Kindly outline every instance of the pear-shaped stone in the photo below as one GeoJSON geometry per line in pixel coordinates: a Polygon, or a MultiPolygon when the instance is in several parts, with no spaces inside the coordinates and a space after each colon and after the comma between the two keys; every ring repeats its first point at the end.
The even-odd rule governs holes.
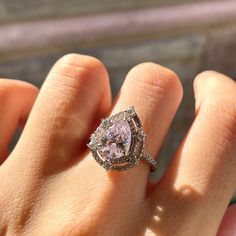
{"type": "Polygon", "coordinates": [[[131,130],[129,125],[127,121],[121,119],[114,124],[109,127],[104,133],[101,139],[101,146],[98,151],[100,155],[104,158],[108,160],[119,158],[120,158],[128,154],[131,146],[131,130]]]}

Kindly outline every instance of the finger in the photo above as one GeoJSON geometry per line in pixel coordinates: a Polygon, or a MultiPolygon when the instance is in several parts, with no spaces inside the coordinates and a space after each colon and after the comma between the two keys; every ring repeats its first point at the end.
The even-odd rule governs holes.
{"type": "Polygon", "coordinates": [[[236,234],[236,205],[231,205],[227,210],[221,223],[221,225],[218,232],[217,236],[235,236],[236,234]]]}
{"type": "Polygon", "coordinates": [[[94,58],[87,56],[74,54],[70,54],[63,57],[54,65],[42,87],[22,136],[16,148],[25,152],[31,153],[31,158],[24,157],[25,165],[29,162],[37,165],[37,170],[43,164],[47,171],[55,171],[56,168],[64,166],[73,157],[80,153],[84,148],[84,142],[87,137],[93,123],[97,118],[103,116],[110,107],[111,101],[109,80],[107,72],[101,62],[94,58]]]}
{"type": "MultiPolygon", "coordinates": [[[[108,172],[96,162],[90,152],[75,168],[71,169],[67,179],[63,176],[63,181],[64,187],[60,185],[59,191],[69,191],[71,196],[73,196],[76,202],[78,199],[78,190],[81,196],[80,201],[80,206],[84,209],[88,210],[97,208],[102,215],[105,209],[112,207],[111,217],[118,228],[122,223],[126,224],[130,218],[138,215],[143,205],[147,187],[147,182],[150,169],[147,165],[140,161],[139,165],[125,171],[120,172],[110,171],[108,172]],[[122,221],[118,224],[115,223],[115,216],[122,214],[122,221]],[[74,187],[68,189],[73,183],[74,187]],[[85,199],[83,196],[87,196],[85,199]]],[[[155,157],[161,145],[170,125],[176,111],[179,105],[182,95],[182,86],[176,74],[169,70],[153,63],[144,63],[133,68],[128,74],[117,97],[111,112],[113,114],[126,110],[129,106],[134,106],[138,115],[140,118],[145,132],[147,136],[147,140],[146,151],[155,157]]],[[[93,220],[101,215],[97,212],[92,218],[93,220]]],[[[124,234],[128,234],[130,225],[124,230],[124,234]]],[[[147,217],[144,214],[139,217],[147,217]]]]}
{"type": "Polygon", "coordinates": [[[1,113],[0,120],[0,163],[2,163],[6,158],[8,154],[8,147],[11,142],[12,138],[19,123],[23,123],[26,121],[38,93],[38,89],[34,86],[25,82],[13,80],[4,79],[0,79],[0,115],[1,113]]]}
{"type": "MultiPolygon", "coordinates": [[[[180,103],[182,96],[182,87],[177,75],[173,72],[165,68],[153,63],[144,63],[133,68],[128,74],[119,94],[113,109],[112,112],[114,114],[118,112],[126,110],[129,106],[134,106],[137,113],[141,121],[144,130],[147,136],[147,139],[145,147],[146,150],[154,159],[157,154],[164,140],[164,138],[169,128],[180,103]]],[[[110,172],[109,174],[115,183],[122,183],[122,185],[119,189],[119,194],[126,196],[127,192],[132,192],[135,197],[133,198],[143,199],[146,192],[146,186],[150,170],[149,166],[142,161],[141,161],[139,165],[124,172],[110,172]]]]}
{"type": "MultiPolygon", "coordinates": [[[[196,78],[194,86],[196,101],[196,108],[197,116],[191,128],[166,174],[159,183],[152,197],[154,204],[159,204],[165,213],[162,217],[162,223],[171,216],[175,221],[173,224],[173,229],[180,227],[180,222],[185,222],[189,227],[186,235],[194,235],[196,231],[200,235],[215,235],[221,219],[226,208],[235,189],[236,175],[236,107],[236,84],[229,78],[221,74],[214,72],[206,72],[201,74],[196,78]]],[[[161,223],[158,224],[159,231],[162,228],[161,223]]]]}

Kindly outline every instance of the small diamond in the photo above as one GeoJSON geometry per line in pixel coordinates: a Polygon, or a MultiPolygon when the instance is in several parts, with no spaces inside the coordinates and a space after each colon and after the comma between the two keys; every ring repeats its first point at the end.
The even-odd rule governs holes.
{"type": "Polygon", "coordinates": [[[137,133],[138,140],[143,141],[144,141],[146,137],[143,131],[139,131],[138,135],[137,133]]]}
{"type": "Polygon", "coordinates": [[[103,119],[101,123],[101,124],[103,127],[107,127],[109,124],[109,120],[107,119],[103,119]]]}
{"type": "Polygon", "coordinates": [[[133,116],[135,113],[134,107],[132,106],[133,107],[129,107],[126,111],[126,112],[128,115],[133,116]]]}
{"type": "Polygon", "coordinates": [[[90,142],[88,145],[89,148],[94,149],[96,148],[96,144],[94,142],[90,142]]]}

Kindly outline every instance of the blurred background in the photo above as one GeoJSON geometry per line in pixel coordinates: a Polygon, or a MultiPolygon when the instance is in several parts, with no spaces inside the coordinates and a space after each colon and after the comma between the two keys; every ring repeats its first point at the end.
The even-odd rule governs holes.
{"type": "Polygon", "coordinates": [[[16,1],[0,0],[0,76],[28,81],[40,87],[44,80],[50,68],[58,58],[67,53],[72,52],[92,55],[101,60],[106,66],[110,74],[113,96],[117,93],[128,70],[138,63],[149,61],[153,61],[168,67],[175,71],[181,79],[185,90],[184,99],[168,135],[164,146],[160,154],[158,175],[160,176],[164,171],[194,117],[194,103],[192,85],[194,77],[203,70],[218,70],[236,79],[236,1],[223,0],[219,1],[209,0],[128,0],[73,0],[69,1],[59,0],[35,0],[16,1]]]}

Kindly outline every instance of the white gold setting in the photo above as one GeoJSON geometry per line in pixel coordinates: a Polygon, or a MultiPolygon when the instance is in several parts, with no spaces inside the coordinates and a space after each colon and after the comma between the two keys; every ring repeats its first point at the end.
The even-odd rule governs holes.
{"type": "Polygon", "coordinates": [[[138,164],[141,159],[150,166],[151,171],[155,171],[157,168],[157,162],[149,155],[144,151],[146,136],[144,132],[140,121],[134,107],[129,107],[126,111],[120,112],[108,118],[102,120],[100,125],[91,136],[88,146],[91,151],[94,158],[100,165],[108,171],[111,170],[121,171],[126,170],[133,167],[138,164]]]}

